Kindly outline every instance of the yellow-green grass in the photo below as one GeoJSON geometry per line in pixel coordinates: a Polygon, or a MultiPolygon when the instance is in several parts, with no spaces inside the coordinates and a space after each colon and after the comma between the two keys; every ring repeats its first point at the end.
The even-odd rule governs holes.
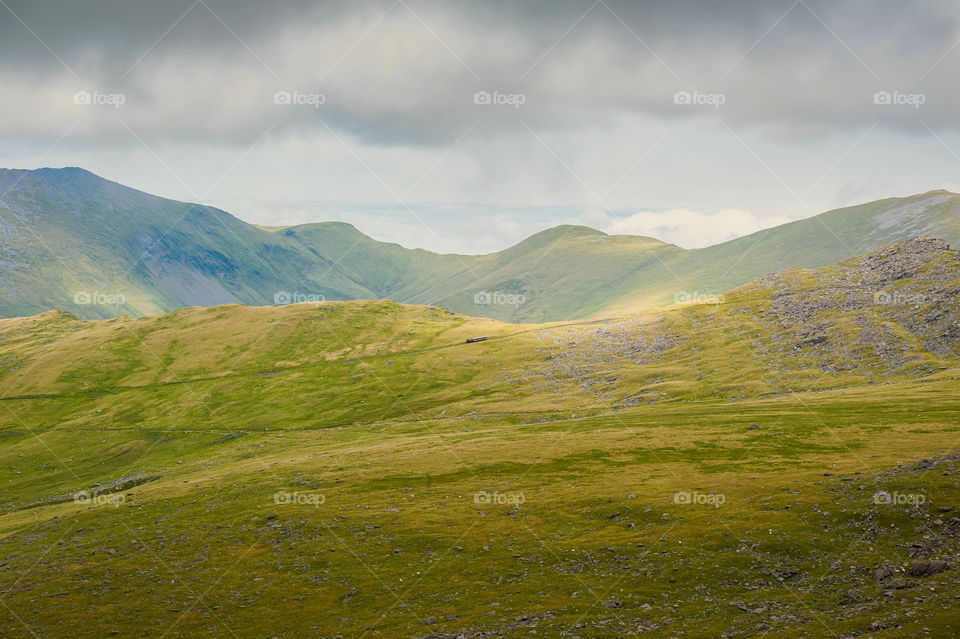
{"type": "MultiPolygon", "coordinates": [[[[131,490],[121,506],[64,503],[18,510],[0,517],[6,605],[43,636],[160,636],[174,625],[172,636],[247,636],[363,636],[424,636],[437,628],[496,628],[523,615],[555,614],[537,624],[548,637],[583,622],[609,620],[603,627],[576,629],[579,636],[613,636],[630,625],[660,623],[657,635],[718,636],[758,617],[730,605],[767,606],[809,621],[773,625],[769,636],[821,636],[866,629],[876,615],[904,625],[899,631],[878,636],[915,636],[922,625],[947,638],[957,622],[951,603],[957,584],[950,572],[922,580],[927,602],[912,603],[920,585],[885,598],[872,572],[882,562],[909,563],[903,543],[922,539],[908,506],[877,507],[869,500],[877,489],[925,494],[934,507],[960,507],[955,477],[932,472],[900,480],[871,478],[872,472],[955,449],[960,436],[955,385],[944,383],[893,389],[900,400],[891,405],[886,392],[849,391],[705,406],[636,407],[619,415],[506,426],[494,420],[455,420],[251,435],[227,441],[215,434],[175,433],[126,466],[161,476],[131,490]],[[474,494],[482,490],[524,494],[521,506],[475,504],[474,494]],[[847,591],[875,599],[850,620],[835,620],[847,591]],[[321,506],[273,503],[277,490],[323,494],[321,506]],[[725,495],[721,506],[675,504],[674,491],[725,495]],[[871,516],[886,532],[867,539],[858,523],[871,516]],[[850,575],[857,568],[852,585],[830,578],[850,575]],[[781,583],[775,575],[797,572],[781,583]],[[904,616],[912,605],[919,617],[904,616]]],[[[83,472],[79,448],[106,450],[143,438],[141,432],[97,431],[98,444],[58,429],[37,438],[24,438],[4,451],[21,468],[54,457],[83,472]]],[[[7,625],[7,636],[30,636],[24,626],[7,625]]]]}
{"type": "MultiPolygon", "coordinates": [[[[879,565],[910,566],[910,543],[924,544],[924,557],[956,560],[960,547],[953,523],[960,499],[953,462],[924,470],[875,475],[899,465],[956,452],[960,438],[960,388],[955,361],[916,352],[941,369],[884,371],[870,351],[859,352],[862,369],[826,371],[814,352],[765,352],[754,345],[795,338],[759,319],[770,301],[762,289],[737,292],[739,307],[708,305],[587,325],[514,326],[398,304],[349,302],[272,308],[223,307],[185,310],[165,316],[84,322],[55,313],[0,324],[0,637],[229,637],[422,637],[499,631],[505,636],[635,636],[771,636],[953,637],[960,622],[954,608],[959,570],[908,580],[908,588],[892,589],[873,575],[879,565]],[[925,504],[875,504],[871,497],[879,490],[925,497],[925,504]],[[323,504],[277,504],[278,490],[323,497],[323,504]],[[499,491],[509,503],[476,503],[479,491],[499,491]],[[709,503],[677,504],[678,491],[700,499],[709,503]],[[478,334],[501,339],[465,344],[478,334]]],[[[836,313],[836,336],[853,338],[847,316],[836,313]]]]}
{"type": "MultiPolygon", "coordinates": [[[[842,297],[824,288],[821,306],[798,318],[777,310],[771,284],[734,290],[725,301],[588,323],[518,326],[389,302],[342,302],[266,308],[235,306],[185,309],[163,316],[82,322],[58,312],[0,323],[0,636],[237,636],[304,637],[538,635],[545,636],[886,636],[953,636],[960,622],[953,608],[959,570],[908,578],[903,571],[916,559],[960,559],[960,526],[955,461],[887,470],[956,452],[960,439],[960,384],[954,351],[929,352],[926,337],[899,308],[872,305],[842,308],[842,297]],[[925,503],[874,504],[879,489],[925,503]],[[277,491],[299,492],[309,503],[275,503],[277,491]],[[873,571],[894,565],[897,577],[879,581],[873,571]],[[482,503],[494,491],[507,503],[482,503]],[[809,342],[811,325],[823,339],[809,342]],[[883,349],[870,339],[881,330],[883,349]]],[[[836,271],[791,273],[780,285],[798,291],[817,291],[836,271]]]]}

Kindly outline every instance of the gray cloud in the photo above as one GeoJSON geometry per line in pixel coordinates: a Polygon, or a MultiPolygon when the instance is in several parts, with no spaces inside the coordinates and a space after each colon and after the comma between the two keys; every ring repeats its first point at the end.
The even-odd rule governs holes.
{"type": "Polygon", "coordinates": [[[706,118],[759,129],[774,137],[797,138],[878,122],[883,126],[919,131],[955,128],[960,89],[950,76],[958,31],[957,6],[933,2],[765,2],[700,0],[664,3],[551,1],[547,2],[292,2],[277,3],[212,0],[162,3],[111,1],[71,3],[24,0],[7,4],[78,77],[74,77],[21,23],[0,7],[0,78],[7,87],[0,111],[0,134],[12,139],[51,139],[77,121],[73,136],[103,144],[137,144],[130,130],[147,140],[248,144],[273,125],[275,133],[331,129],[366,144],[448,144],[472,124],[484,136],[513,135],[529,126],[541,131],[603,125],[604,121],[630,115],[675,120],[706,118]],[[125,96],[121,108],[85,108],[72,102],[79,89],[125,96]],[[324,94],[323,105],[277,105],[272,98],[277,91],[324,94]],[[523,106],[473,104],[477,90],[523,95],[523,106]],[[707,104],[677,104],[673,95],[682,90],[707,104]],[[877,91],[889,91],[893,104],[874,104],[877,91]],[[924,103],[915,109],[909,96],[922,93],[924,103]],[[711,95],[722,95],[720,108],[710,106],[711,95]]]}

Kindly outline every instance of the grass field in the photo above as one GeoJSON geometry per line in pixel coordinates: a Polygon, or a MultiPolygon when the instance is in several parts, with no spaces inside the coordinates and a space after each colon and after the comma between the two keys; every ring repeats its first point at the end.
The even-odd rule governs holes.
{"type": "MultiPolygon", "coordinates": [[[[185,309],[168,315],[83,322],[59,311],[0,324],[0,637],[612,637],[954,637],[960,630],[960,570],[960,377],[953,348],[929,322],[913,323],[929,306],[879,305],[831,292],[852,267],[842,266],[798,273],[731,293],[722,302],[580,324],[512,325],[392,302],[342,302],[267,308],[236,306],[185,309]],[[811,308],[805,300],[815,291],[830,302],[811,308]]],[[[896,284],[911,291],[945,284],[927,269],[896,284]]],[[[937,297],[934,310],[952,309],[937,297]]]]}
{"type": "Polygon", "coordinates": [[[0,518],[7,636],[103,636],[115,631],[123,636],[442,636],[474,628],[520,636],[534,629],[547,636],[609,637],[648,628],[652,636],[748,636],[762,629],[767,636],[833,636],[865,631],[877,621],[893,628],[873,636],[954,636],[957,584],[954,572],[918,579],[895,591],[874,576],[880,566],[911,566],[911,543],[938,559],[957,557],[957,476],[953,463],[885,476],[882,471],[954,450],[960,437],[955,382],[918,387],[821,393],[784,399],[632,409],[614,415],[574,418],[565,411],[546,422],[505,424],[500,418],[463,418],[335,428],[291,427],[265,433],[161,432],[146,428],[85,431],[61,427],[39,437],[9,434],[3,463],[19,507],[0,518]],[[110,499],[96,499],[93,480],[130,476],[134,470],[149,480],[110,499]],[[67,483],[90,490],[91,501],[29,505],[65,491],[67,483]],[[875,504],[874,494],[923,495],[924,504],[875,504]],[[74,481],[44,482],[69,467],[74,481]],[[278,490],[305,496],[277,503],[278,490]],[[15,473],[32,474],[34,481],[12,480],[15,473]],[[886,399],[891,389],[900,397],[894,406],[886,399]]]}

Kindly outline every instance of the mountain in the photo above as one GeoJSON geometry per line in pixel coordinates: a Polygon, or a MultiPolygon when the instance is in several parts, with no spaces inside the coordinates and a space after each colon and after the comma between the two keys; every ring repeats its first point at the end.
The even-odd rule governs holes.
{"type": "Polygon", "coordinates": [[[816,268],[872,251],[882,246],[921,236],[941,237],[955,246],[960,245],[960,195],[945,191],[933,191],[905,198],[891,198],[830,211],[813,217],[785,224],[716,245],[688,252],[680,261],[668,263],[674,277],[653,286],[637,286],[611,303],[607,313],[641,309],[669,303],[677,290],[689,293],[714,294],[740,285],[770,273],[801,267],[816,268]]]}
{"type": "Polygon", "coordinates": [[[783,269],[821,266],[918,235],[933,235],[960,242],[960,195],[939,191],[841,209],[699,250],[686,250],[651,238],[609,235],[586,227],[562,226],[543,231],[503,251],[482,256],[444,255],[373,240],[346,223],[323,223],[286,227],[257,227],[216,208],[156,197],[101,178],[81,168],[0,171],[0,316],[22,316],[60,308],[86,318],[155,314],[187,306],[232,303],[267,305],[299,300],[382,299],[443,306],[459,312],[509,321],[542,322],[601,316],[650,308],[711,295],[783,269]]]}
{"type": "Polygon", "coordinates": [[[2,311],[6,315],[31,313],[41,308],[68,308],[86,317],[157,313],[188,305],[240,302],[250,304],[269,304],[277,292],[297,290],[298,285],[314,294],[335,298],[373,297],[372,292],[337,271],[333,262],[282,236],[259,230],[218,209],[155,197],[100,178],[84,170],[71,168],[62,170],[0,171],[0,260],[5,268],[0,276],[0,294],[4,299],[2,311]]]}
{"type": "Polygon", "coordinates": [[[522,327],[391,301],[349,301],[269,307],[234,305],[182,309],[163,315],[84,321],[59,310],[0,323],[0,579],[4,579],[3,637],[225,637],[363,637],[527,637],[686,636],[819,636],[952,637],[960,623],[955,603],[960,583],[960,454],[956,451],[960,400],[960,254],[938,238],[921,237],[822,268],[781,272],[723,293],[723,303],[682,306],[600,321],[522,327]]]}

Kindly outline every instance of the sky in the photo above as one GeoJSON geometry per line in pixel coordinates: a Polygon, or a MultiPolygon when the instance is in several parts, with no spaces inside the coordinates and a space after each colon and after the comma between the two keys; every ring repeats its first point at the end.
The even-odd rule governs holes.
{"type": "Polygon", "coordinates": [[[217,206],[253,224],[275,225],[345,220],[374,238],[441,252],[482,253],[503,249],[545,228],[580,223],[610,233],[647,235],[688,248],[706,246],[845,205],[944,188],[960,192],[960,3],[821,0],[678,0],[658,2],[603,0],[367,1],[131,0],[0,0],[0,167],[81,166],[106,178],[158,195],[217,206]]]}

